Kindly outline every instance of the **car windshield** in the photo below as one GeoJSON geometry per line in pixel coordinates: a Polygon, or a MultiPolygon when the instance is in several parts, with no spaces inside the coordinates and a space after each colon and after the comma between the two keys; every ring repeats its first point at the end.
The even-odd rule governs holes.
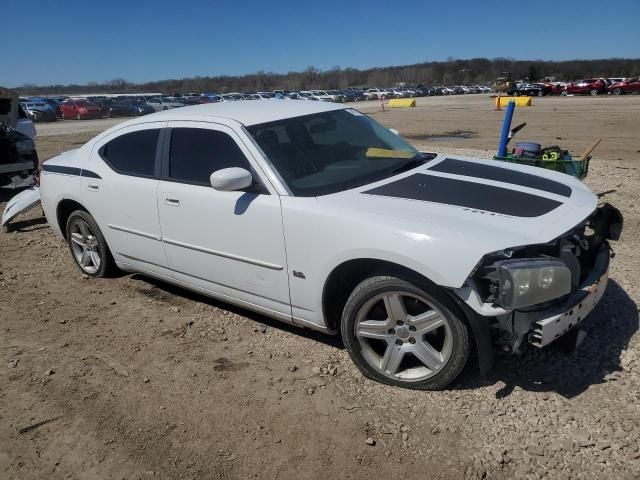
{"type": "Polygon", "coordinates": [[[306,197],[330,194],[380,180],[422,162],[422,155],[399,136],[388,130],[372,119],[353,109],[345,109],[291,118],[249,127],[248,130],[293,194],[306,197]]]}

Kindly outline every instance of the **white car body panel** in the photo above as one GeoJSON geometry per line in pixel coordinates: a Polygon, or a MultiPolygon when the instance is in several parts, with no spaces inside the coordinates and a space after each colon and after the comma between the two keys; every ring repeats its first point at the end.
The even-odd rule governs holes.
{"type": "Polygon", "coordinates": [[[1,223],[3,227],[7,225],[9,221],[19,214],[21,213],[25,213],[35,207],[40,200],[40,196],[39,187],[33,186],[19,193],[11,198],[7,203],[4,210],[1,223]]]}
{"type": "MultiPolygon", "coordinates": [[[[162,228],[162,237],[169,267],[178,280],[188,281],[189,276],[193,283],[214,292],[219,292],[246,302],[263,304],[266,308],[291,317],[280,199],[277,194],[262,195],[239,192],[218,191],[210,187],[161,180],[159,184],[157,202],[162,228]]],[[[252,153],[237,133],[228,126],[207,122],[192,122],[176,121],[168,123],[171,128],[185,127],[211,129],[225,132],[233,138],[251,163],[255,163],[252,153]]],[[[261,183],[268,184],[263,178],[261,183]]]]}
{"type": "MultiPolygon", "coordinates": [[[[345,261],[365,258],[383,260],[414,270],[442,287],[460,288],[483,255],[500,249],[552,241],[589,216],[597,206],[597,199],[581,182],[569,176],[532,167],[489,162],[505,171],[525,172],[572,188],[568,197],[534,188],[504,182],[429,170],[445,160],[443,154],[417,168],[365,186],[325,196],[301,198],[292,196],[244,127],[292,117],[347,108],[333,103],[299,101],[281,102],[258,100],[250,102],[227,102],[195,106],[158,113],[119,124],[77,150],[55,157],[45,164],[80,169],[80,177],[43,171],[41,197],[47,220],[59,234],[55,208],[62,199],[72,199],[85,206],[98,223],[119,266],[131,271],[140,271],[273,316],[279,319],[326,330],[322,304],[323,289],[331,272],[345,261]],[[224,130],[234,138],[270,195],[215,191],[210,187],[121,175],[113,171],[96,153],[102,144],[123,133],[162,124],[224,130]],[[499,214],[461,206],[375,194],[368,191],[420,174],[428,178],[458,179],[534,195],[560,203],[558,207],[540,216],[529,217],[499,214]],[[83,176],[85,169],[102,178],[83,176]]],[[[471,164],[487,165],[487,161],[457,158],[471,164]]]]}

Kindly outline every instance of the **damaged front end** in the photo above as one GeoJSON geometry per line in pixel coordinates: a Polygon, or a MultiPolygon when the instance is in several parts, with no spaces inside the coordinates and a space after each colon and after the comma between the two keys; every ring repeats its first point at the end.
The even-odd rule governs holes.
{"type": "Polygon", "coordinates": [[[608,242],[620,239],[623,223],[622,214],[614,207],[607,203],[596,209],[590,217],[552,242],[503,250],[485,256],[463,287],[454,292],[480,316],[491,317],[492,339],[505,351],[518,352],[525,340],[537,347],[544,347],[578,326],[597,304],[603,295],[607,283],[609,259],[614,255],[608,242]]]}

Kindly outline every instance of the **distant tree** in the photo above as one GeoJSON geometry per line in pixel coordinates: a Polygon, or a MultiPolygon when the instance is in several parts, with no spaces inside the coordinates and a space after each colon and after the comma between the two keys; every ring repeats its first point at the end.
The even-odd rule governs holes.
{"type": "Polygon", "coordinates": [[[107,82],[107,85],[111,87],[114,91],[123,91],[128,87],[129,83],[126,79],[118,77],[111,80],[111,81],[107,82]]]}
{"type": "Polygon", "coordinates": [[[535,81],[546,75],[555,77],[558,81],[601,76],[607,77],[618,76],[640,76],[640,59],[618,59],[552,61],[536,60],[516,60],[512,58],[476,58],[463,60],[450,57],[444,62],[425,62],[411,65],[379,67],[362,70],[335,66],[325,72],[311,65],[303,71],[283,74],[263,71],[241,76],[201,76],[190,78],[170,79],[134,84],[120,77],[103,83],[92,82],[82,85],[75,84],[38,86],[31,83],[16,88],[22,95],[114,92],[162,92],[166,93],[247,91],[285,89],[293,90],[317,88],[343,88],[349,86],[371,86],[390,87],[398,83],[432,85],[471,83],[492,83],[504,72],[509,72],[514,80],[529,78],[535,81]]]}

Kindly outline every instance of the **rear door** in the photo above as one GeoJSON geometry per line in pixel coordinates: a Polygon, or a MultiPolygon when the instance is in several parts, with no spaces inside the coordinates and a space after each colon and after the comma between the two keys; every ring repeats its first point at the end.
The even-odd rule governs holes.
{"type": "Polygon", "coordinates": [[[249,307],[264,311],[286,321],[291,321],[291,312],[280,198],[262,175],[250,151],[236,132],[228,126],[202,122],[176,121],[169,123],[168,136],[165,140],[162,177],[159,184],[157,201],[167,259],[176,279],[196,286],[223,298],[232,298],[249,307]],[[219,191],[212,188],[209,179],[213,172],[228,167],[239,167],[251,171],[256,181],[255,186],[244,191],[219,191]]]}
{"type": "Polygon", "coordinates": [[[111,134],[95,145],[89,165],[82,172],[82,188],[86,206],[97,221],[104,235],[116,261],[132,265],[140,269],[157,272],[166,267],[166,259],[161,240],[161,233],[156,202],[158,185],[160,148],[162,143],[163,128],[167,122],[150,122],[129,127],[111,134]]]}

